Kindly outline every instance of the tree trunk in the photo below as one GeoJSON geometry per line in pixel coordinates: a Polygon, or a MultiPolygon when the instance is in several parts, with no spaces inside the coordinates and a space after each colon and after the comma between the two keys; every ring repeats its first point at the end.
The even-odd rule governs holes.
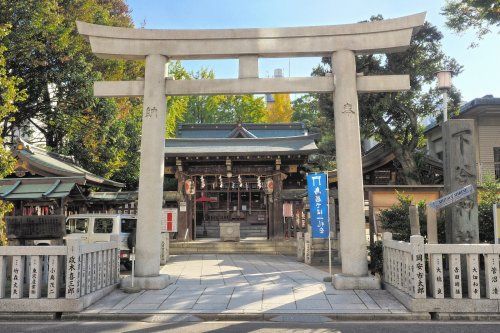
{"type": "Polygon", "coordinates": [[[408,185],[416,185],[420,184],[419,174],[418,171],[418,167],[414,157],[414,153],[404,150],[400,149],[396,149],[394,152],[397,160],[401,163],[401,174],[405,183],[408,185]]]}

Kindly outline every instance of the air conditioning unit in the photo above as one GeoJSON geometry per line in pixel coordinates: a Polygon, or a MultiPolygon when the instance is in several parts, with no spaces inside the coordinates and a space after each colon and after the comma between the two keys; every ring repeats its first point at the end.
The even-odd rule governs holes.
{"type": "Polygon", "coordinates": [[[221,241],[232,241],[239,242],[240,240],[240,223],[226,222],[222,223],[219,223],[220,231],[220,237],[221,241]]]}

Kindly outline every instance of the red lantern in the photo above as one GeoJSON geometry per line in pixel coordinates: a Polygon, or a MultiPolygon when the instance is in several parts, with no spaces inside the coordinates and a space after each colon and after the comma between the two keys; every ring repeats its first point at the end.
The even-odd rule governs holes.
{"type": "Polygon", "coordinates": [[[189,179],[187,180],[186,180],[184,185],[185,189],[185,193],[189,195],[194,195],[195,193],[195,185],[193,181],[189,179]]]}

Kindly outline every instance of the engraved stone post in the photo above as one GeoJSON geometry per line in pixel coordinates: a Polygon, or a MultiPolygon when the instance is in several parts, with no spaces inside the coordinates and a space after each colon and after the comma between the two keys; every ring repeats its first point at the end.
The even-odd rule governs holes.
{"type": "Polygon", "coordinates": [[[425,264],[424,241],[423,237],[415,235],[410,237],[410,242],[412,246],[412,259],[413,263],[412,274],[412,289],[414,298],[426,298],[426,285],[425,264]]]}
{"type": "MultiPolygon", "coordinates": [[[[444,168],[445,188],[445,192],[449,193],[469,185],[476,186],[477,177],[476,158],[476,144],[475,121],[467,119],[459,119],[455,120],[448,120],[443,127],[443,140],[445,147],[444,168]]],[[[479,243],[478,216],[477,191],[465,199],[451,206],[446,210],[447,236],[447,242],[452,243],[479,243]]]]}
{"type": "Polygon", "coordinates": [[[30,258],[30,265],[29,288],[29,298],[33,298],[37,299],[41,297],[41,285],[42,265],[40,256],[36,255],[32,255],[30,258]]]}
{"type": "Polygon", "coordinates": [[[450,284],[451,298],[458,299],[462,298],[462,291],[461,268],[461,261],[460,254],[449,254],[449,268],[450,284]]]}
{"type": "Polygon", "coordinates": [[[304,260],[304,253],[305,249],[304,244],[304,233],[302,232],[297,232],[296,236],[297,250],[297,260],[303,262],[304,260]]]}
{"type": "Polygon", "coordinates": [[[417,206],[412,204],[409,208],[409,217],[410,221],[411,235],[420,235],[420,230],[419,213],[418,208],[417,206]]]}
{"type": "Polygon", "coordinates": [[[160,55],[147,55],[146,60],[145,71],[143,112],[142,123],[141,152],[138,209],[136,259],[136,267],[135,274],[139,277],[153,277],[159,275],[160,261],[160,223],[162,216],[162,209],[164,170],[165,129],[166,109],[166,69],[167,57],[160,55]]]}
{"type": "Polygon", "coordinates": [[[432,294],[434,298],[444,298],[443,268],[442,254],[430,254],[430,269],[431,275],[430,280],[431,282],[432,294]]]}
{"type": "Polygon", "coordinates": [[[66,267],[66,299],[78,299],[80,296],[80,241],[76,239],[67,239],[66,242],[67,246],[66,267]]]}
{"type": "Polygon", "coordinates": [[[47,297],[50,299],[55,299],[59,297],[60,279],[60,263],[59,256],[52,255],[48,257],[48,278],[47,297]]]}
{"type": "Polygon", "coordinates": [[[304,261],[305,263],[310,265],[312,261],[312,243],[311,234],[310,232],[306,232],[304,235],[304,245],[305,243],[304,250],[304,261]]]}
{"type": "Polygon", "coordinates": [[[489,299],[500,299],[500,284],[499,261],[499,253],[493,254],[484,254],[485,266],[486,293],[486,297],[489,299]]]}
{"type": "Polygon", "coordinates": [[[166,265],[169,259],[169,233],[162,233],[161,236],[161,251],[160,264],[162,265],[166,265]]]}
{"type": "Polygon", "coordinates": [[[480,284],[479,261],[478,254],[466,254],[467,266],[467,274],[468,290],[469,298],[474,299],[480,299],[480,284]]]}
{"type": "Polygon", "coordinates": [[[19,299],[23,297],[24,287],[24,274],[25,270],[24,257],[22,256],[13,256],[12,263],[11,287],[11,298],[15,299],[19,299]]]}

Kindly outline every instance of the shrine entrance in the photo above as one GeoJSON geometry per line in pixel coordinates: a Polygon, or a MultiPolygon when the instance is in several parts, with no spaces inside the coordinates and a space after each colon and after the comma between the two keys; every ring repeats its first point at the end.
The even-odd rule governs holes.
{"type": "MultiPolygon", "coordinates": [[[[356,54],[393,53],[408,49],[412,35],[424,24],[425,12],[415,15],[389,20],[333,26],[259,29],[187,30],[157,30],[110,27],[77,22],[79,33],[88,38],[93,52],[99,57],[146,61],[144,80],[121,82],[95,82],[93,94],[97,97],[114,97],[135,96],[144,97],[141,147],[136,258],[136,284],[145,289],[163,289],[169,282],[168,276],[159,274],[160,262],[160,224],[162,212],[164,166],[165,138],[165,125],[167,110],[166,96],[226,94],[231,95],[287,93],[332,93],[334,102],[336,156],[338,183],[340,238],[342,263],[342,274],[336,274],[332,280],[337,289],[368,289],[380,287],[380,283],[368,276],[365,230],[365,220],[358,103],[357,93],[408,91],[410,82],[408,75],[363,76],[356,73],[356,54]],[[331,57],[333,75],[322,77],[278,78],[259,78],[259,58],[272,57],[304,57],[308,56],[331,57]],[[168,77],[167,63],[171,59],[224,59],[228,58],[239,59],[239,74],[237,79],[193,80],[173,80],[168,77]]],[[[193,148],[192,152],[195,157],[198,152],[193,148]]]]}

